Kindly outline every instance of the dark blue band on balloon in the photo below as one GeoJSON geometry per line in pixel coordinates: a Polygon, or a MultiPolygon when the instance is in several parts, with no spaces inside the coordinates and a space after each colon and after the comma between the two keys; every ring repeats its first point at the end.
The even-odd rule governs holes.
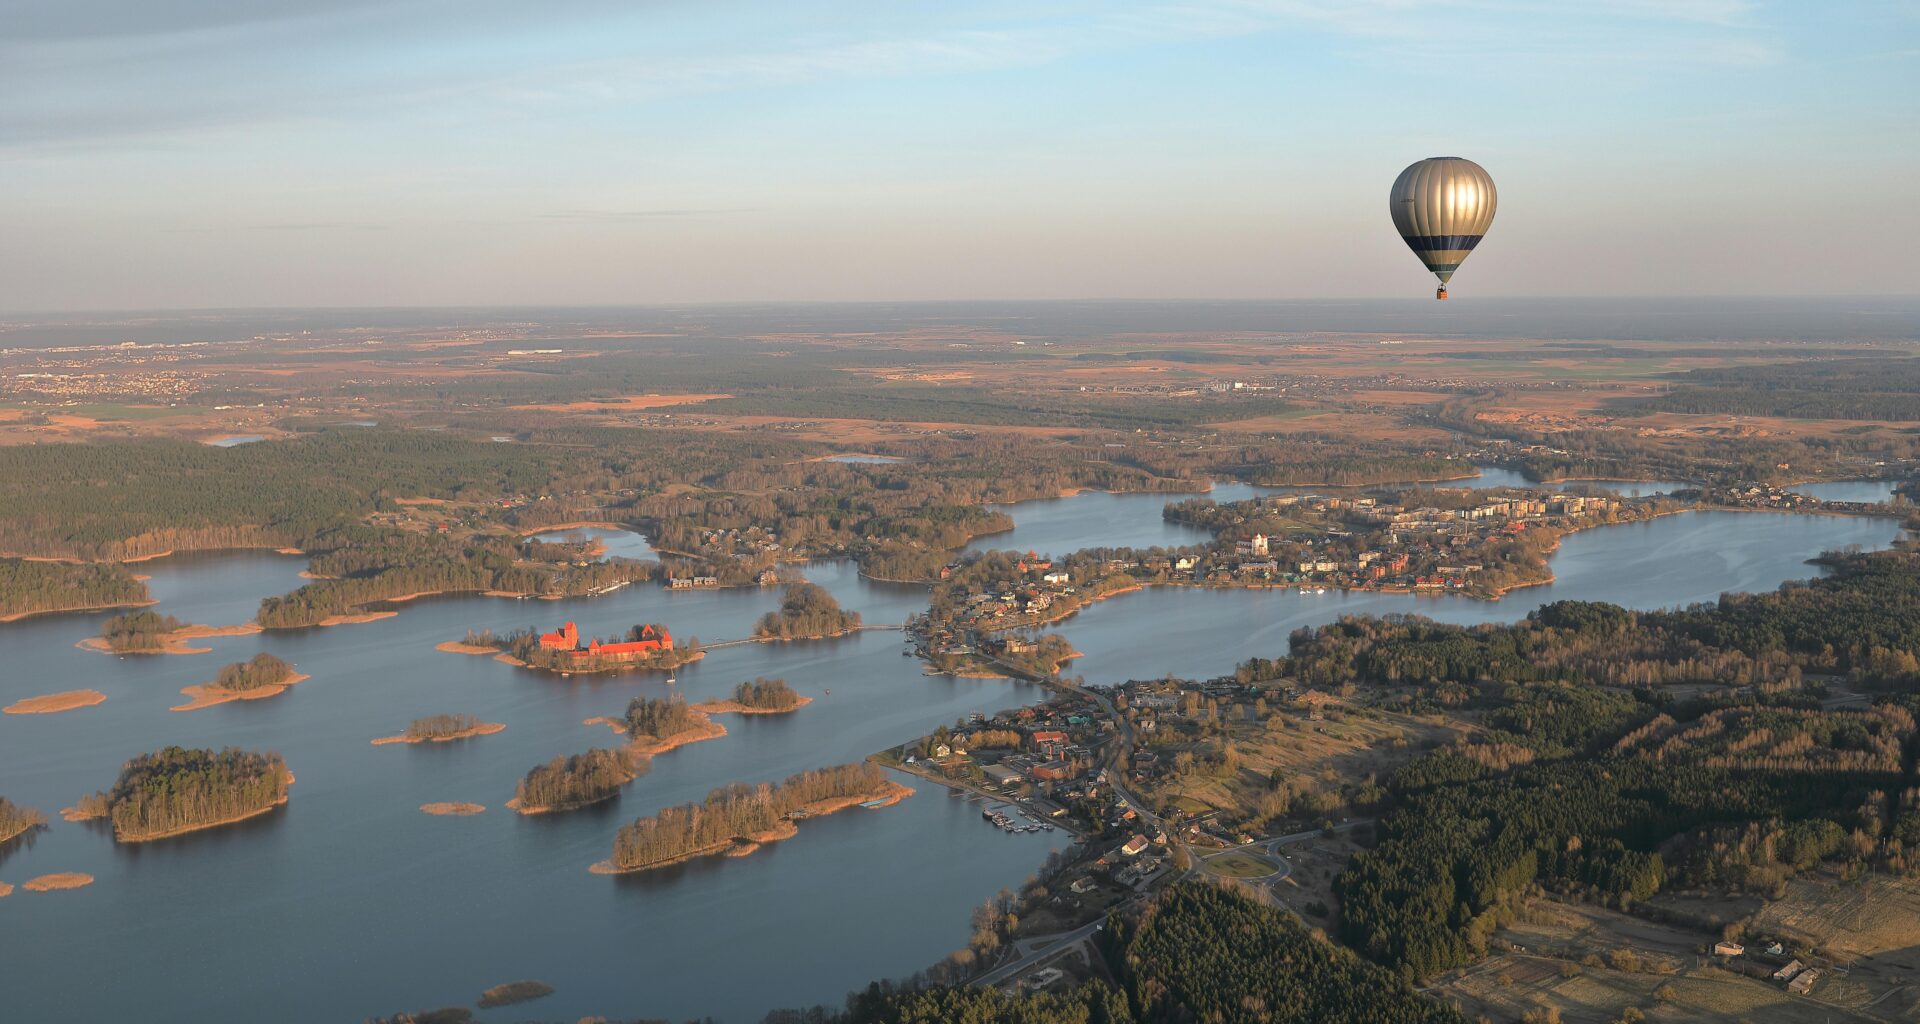
{"type": "Polygon", "coordinates": [[[1468,251],[1473,250],[1483,236],[1479,235],[1452,235],[1448,236],[1402,236],[1409,247],[1417,251],[1446,251],[1453,250],[1468,251]]]}

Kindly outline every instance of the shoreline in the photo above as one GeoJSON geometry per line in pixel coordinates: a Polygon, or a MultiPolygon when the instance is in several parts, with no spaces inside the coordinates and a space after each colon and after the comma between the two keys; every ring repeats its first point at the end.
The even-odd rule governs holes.
{"type": "Polygon", "coordinates": [[[0,713],[11,715],[26,715],[53,714],[98,705],[106,701],[106,695],[97,690],[84,689],[22,698],[2,709],[0,713]]]}
{"type": "Polygon", "coordinates": [[[147,600],[88,605],[82,605],[18,612],[0,616],[0,625],[22,620],[36,616],[135,608],[151,607],[160,603],[156,598],[147,600]]]}
{"type": "Polygon", "coordinates": [[[376,738],[370,741],[371,745],[377,746],[399,744],[412,744],[450,742],[481,736],[496,734],[505,730],[507,726],[503,723],[480,723],[472,728],[445,735],[412,737],[405,734],[376,738]]]}
{"type": "Polygon", "coordinates": [[[587,529],[601,529],[622,530],[638,534],[639,531],[624,523],[617,521],[592,521],[580,520],[549,526],[544,526],[532,529],[518,530],[515,536],[524,538],[549,533],[556,533],[587,529]]]}
{"type": "Polygon", "coordinates": [[[311,678],[308,674],[296,673],[278,682],[246,690],[233,690],[220,687],[214,683],[199,684],[182,688],[179,693],[190,698],[189,702],[168,709],[173,712],[193,711],[235,701],[259,700],[280,695],[293,685],[311,678]]]}
{"type": "Polygon", "coordinates": [[[209,653],[213,648],[187,646],[188,642],[200,639],[251,635],[263,632],[263,626],[250,622],[227,626],[188,625],[159,635],[160,647],[156,649],[116,650],[102,637],[97,636],[85,638],[75,644],[75,648],[116,655],[185,655],[209,653]]]}
{"type": "Polygon", "coordinates": [[[912,788],[889,779],[879,791],[813,802],[788,813],[772,830],[748,835],[731,837],[725,841],[662,860],[628,867],[616,866],[610,859],[596,862],[587,869],[593,874],[606,875],[632,874],[671,866],[707,856],[747,856],[768,844],[791,838],[799,834],[798,821],[810,818],[827,816],[852,807],[874,804],[873,810],[891,806],[915,794],[912,788]]]}

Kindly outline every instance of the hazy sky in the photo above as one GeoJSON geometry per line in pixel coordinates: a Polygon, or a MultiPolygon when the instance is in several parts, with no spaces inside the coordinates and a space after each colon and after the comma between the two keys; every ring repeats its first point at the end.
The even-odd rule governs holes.
{"type": "Polygon", "coordinates": [[[637,303],[749,299],[1420,296],[1434,283],[1389,227],[1386,189],[1405,164],[1428,155],[1466,155],[1489,168],[1501,205],[1489,238],[1454,280],[1454,295],[1916,293],[1908,252],[1920,234],[1920,3],[1712,0],[1189,0],[1185,2],[810,0],[0,0],[0,309],[511,303],[637,303]]]}

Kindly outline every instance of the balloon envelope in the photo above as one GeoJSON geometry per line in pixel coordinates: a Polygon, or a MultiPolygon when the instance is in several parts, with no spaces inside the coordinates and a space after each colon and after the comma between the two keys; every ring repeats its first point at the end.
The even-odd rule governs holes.
{"type": "Polygon", "coordinates": [[[1454,156],[1420,160],[1404,170],[1394,182],[1390,195],[1390,213],[1395,227],[1418,258],[1445,285],[1492,224],[1497,201],[1494,183],[1486,171],[1475,162],[1454,156]]]}

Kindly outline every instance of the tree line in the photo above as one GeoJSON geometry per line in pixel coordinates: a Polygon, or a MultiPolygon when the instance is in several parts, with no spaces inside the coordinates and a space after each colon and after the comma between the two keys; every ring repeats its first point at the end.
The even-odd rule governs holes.
{"type": "Polygon", "coordinates": [[[100,795],[118,841],[129,842],[225,823],[268,809],[286,798],[289,778],[286,764],[279,754],[251,752],[231,747],[218,751],[170,746],[126,762],[111,789],[100,795]]]}
{"type": "Polygon", "coordinates": [[[610,799],[639,774],[639,765],[624,751],[602,748],[595,748],[580,754],[559,756],[528,771],[517,786],[515,798],[521,811],[575,809],[610,799]]]}
{"type": "Polygon", "coordinates": [[[165,615],[148,610],[142,610],[111,617],[103,623],[101,637],[111,650],[120,653],[150,653],[164,649],[167,634],[184,627],[185,623],[170,615],[165,615]]]}
{"type": "Polygon", "coordinates": [[[884,771],[868,763],[859,763],[797,773],[780,784],[751,786],[736,784],[716,789],[702,802],[667,808],[655,816],[643,817],[620,829],[615,838],[612,862],[619,870],[639,869],[725,848],[729,844],[773,832],[793,813],[815,802],[880,795],[886,782],[884,771]]]}
{"type": "Polygon", "coordinates": [[[822,637],[842,634],[858,627],[860,623],[860,613],[842,610],[837,601],[827,590],[813,583],[803,583],[788,587],[779,610],[767,613],[755,626],[755,637],[780,639],[822,637]]]}
{"type": "Polygon", "coordinates": [[[246,691],[280,684],[296,674],[292,665],[270,653],[262,652],[247,661],[228,664],[219,670],[214,681],[214,686],[231,691],[246,691]]]}
{"type": "Polygon", "coordinates": [[[123,565],[101,565],[35,561],[0,557],[0,618],[43,612],[96,608],[144,603],[150,599],[148,587],[123,565]]]}
{"type": "Polygon", "coordinates": [[[753,680],[740,682],[734,690],[732,699],[737,703],[750,708],[765,710],[783,710],[798,706],[800,696],[781,678],[757,677],[753,680]]]}

